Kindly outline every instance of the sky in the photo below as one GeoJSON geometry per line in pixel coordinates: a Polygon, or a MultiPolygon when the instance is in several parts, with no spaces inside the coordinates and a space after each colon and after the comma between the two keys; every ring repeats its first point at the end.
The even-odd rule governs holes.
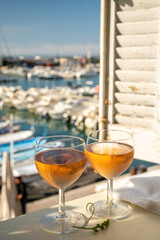
{"type": "Polygon", "coordinates": [[[91,53],[91,56],[99,56],[99,45],[100,23],[100,0],[29,0],[25,1],[15,0],[0,0],[0,49],[3,55],[22,56],[33,56],[37,55],[42,56],[57,56],[80,55],[86,55],[91,53]]]}

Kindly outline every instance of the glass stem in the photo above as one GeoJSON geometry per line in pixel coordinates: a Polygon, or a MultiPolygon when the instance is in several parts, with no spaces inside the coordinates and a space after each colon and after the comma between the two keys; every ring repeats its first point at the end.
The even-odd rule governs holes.
{"type": "Polygon", "coordinates": [[[113,203],[113,179],[108,179],[107,182],[107,203],[108,205],[112,205],[113,203]]]}
{"type": "Polygon", "coordinates": [[[64,188],[60,189],[59,190],[59,210],[57,214],[57,217],[61,218],[65,218],[66,217],[65,206],[65,192],[64,188]]]}

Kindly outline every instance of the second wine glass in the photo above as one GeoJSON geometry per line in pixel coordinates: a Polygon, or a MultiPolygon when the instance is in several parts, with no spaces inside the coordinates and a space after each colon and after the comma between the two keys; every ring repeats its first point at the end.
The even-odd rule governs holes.
{"type": "Polygon", "coordinates": [[[132,162],[134,154],[134,149],[133,136],[131,132],[125,130],[105,129],[98,131],[94,131],[89,134],[87,139],[86,154],[89,161],[94,170],[102,176],[107,179],[107,197],[106,201],[100,201],[95,203],[95,215],[99,217],[103,217],[108,218],[112,220],[116,220],[125,218],[129,215],[131,211],[129,206],[123,202],[113,201],[113,178],[114,178],[122,174],[129,167],[132,162]]]}
{"type": "Polygon", "coordinates": [[[65,206],[65,188],[75,182],[81,175],[85,167],[86,163],[86,159],[84,151],[85,145],[84,140],[78,137],[70,136],[57,135],[39,139],[37,142],[35,152],[35,163],[38,171],[42,178],[51,185],[59,190],[59,207],[58,212],[52,212],[46,215],[40,220],[40,224],[45,230],[56,233],[68,233],[77,230],[72,226],[76,225],[80,226],[84,224],[85,218],[82,214],[72,211],[66,211],[65,206]]]}

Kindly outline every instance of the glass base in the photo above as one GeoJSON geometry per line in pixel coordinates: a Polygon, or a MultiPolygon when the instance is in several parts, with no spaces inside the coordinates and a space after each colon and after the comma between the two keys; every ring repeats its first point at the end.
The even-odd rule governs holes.
{"type": "MultiPolygon", "coordinates": [[[[107,219],[109,218],[112,221],[114,221],[127,218],[131,213],[131,207],[125,203],[123,202],[115,202],[111,205],[107,205],[106,203],[102,201],[99,201],[94,203],[95,208],[95,212],[94,214],[95,216],[107,219]]],[[[91,205],[90,211],[93,212],[93,209],[91,205]]]]}
{"type": "Polygon", "coordinates": [[[82,226],[84,225],[86,220],[85,216],[80,213],[75,212],[71,211],[67,211],[66,214],[67,216],[64,218],[57,217],[57,213],[55,212],[50,213],[42,217],[42,218],[40,221],[40,226],[45,230],[54,233],[63,234],[72,232],[78,230],[77,228],[73,228],[73,226],[82,226]]]}

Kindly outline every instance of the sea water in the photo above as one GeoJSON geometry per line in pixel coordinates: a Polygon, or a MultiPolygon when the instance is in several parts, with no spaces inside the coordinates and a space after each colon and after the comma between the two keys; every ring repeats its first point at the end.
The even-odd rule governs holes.
{"type": "Polygon", "coordinates": [[[93,87],[99,84],[99,74],[97,74],[97,75],[91,78],[70,79],[45,79],[33,78],[29,79],[25,77],[20,77],[16,76],[12,77],[18,81],[14,82],[11,82],[1,83],[0,86],[4,85],[8,87],[15,86],[21,86],[22,89],[27,90],[32,87],[37,88],[45,88],[54,89],[54,87],[61,87],[71,85],[72,87],[79,86],[84,86],[88,85],[88,81],[92,81],[92,85],[93,87]]]}

